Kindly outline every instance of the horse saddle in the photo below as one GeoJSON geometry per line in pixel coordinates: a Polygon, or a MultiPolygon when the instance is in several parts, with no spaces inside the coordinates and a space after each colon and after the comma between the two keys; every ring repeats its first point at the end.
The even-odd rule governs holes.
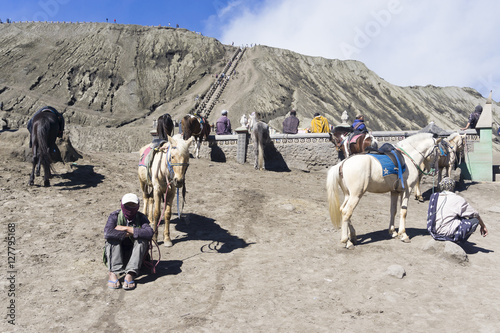
{"type": "Polygon", "coordinates": [[[383,176],[391,174],[398,174],[398,178],[401,178],[406,169],[405,161],[400,151],[395,148],[392,144],[386,143],[376,150],[370,150],[368,154],[375,158],[381,163],[383,172],[383,176]]]}
{"type": "Polygon", "coordinates": [[[155,155],[158,150],[157,148],[158,148],[162,145],[167,142],[166,140],[154,139],[150,145],[146,148],[140,158],[139,162],[139,166],[143,166],[147,168],[148,172],[147,173],[147,179],[149,183],[151,180],[151,164],[155,155]]]}
{"type": "Polygon", "coordinates": [[[351,144],[355,144],[359,137],[363,134],[365,133],[352,134],[352,132],[349,136],[349,138],[348,142],[351,144]]]}
{"type": "Polygon", "coordinates": [[[443,140],[442,140],[438,143],[438,147],[440,152],[440,156],[448,156],[449,152],[448,146],[449,147],[448,143],[443,140]]]}
{"type": "Polygon", "coordinates": [[[152,148],[153,149],[150,144],[144,151],[140,158],[139,162],[139,166],[149,167],[148,166],[149,162],[150,158],[149,158],[151,150],[152,152],[152,148]]]}
{"type": "Polygon", "coordinates": [[[150,144],[150,148],[153,149],[157,148],[168,141],[164,140],[157,138],[158,139],[153,139],[152,143],[150,144]]]}

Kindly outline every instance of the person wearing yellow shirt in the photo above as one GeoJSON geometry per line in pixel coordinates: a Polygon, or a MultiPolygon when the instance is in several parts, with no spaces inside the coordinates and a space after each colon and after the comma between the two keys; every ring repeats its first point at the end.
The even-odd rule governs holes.
{"type": "Polygon", "coordinates": [[[311,132],[314,133],[329,133],[329,125],[328,120],[324,117],[319,114],[321,113],[315,113],[314,116],[313,120],[311,122],[311,132]]]}

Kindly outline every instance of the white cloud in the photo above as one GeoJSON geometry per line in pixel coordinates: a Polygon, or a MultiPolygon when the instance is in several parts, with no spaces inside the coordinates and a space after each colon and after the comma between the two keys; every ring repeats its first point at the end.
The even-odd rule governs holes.
{"type": "Polygon", "coordinates": [[[500,2],[492,0],[442,0],[438,1],[426,0],[366,0],[350,1],[328,0],[268,0],[254,3],[250,8],[247,1],[231,1],[229,5],[220,10],[217,18],[212,17],[212,25],[217,21],[218,36],[222,43],[240,45],[256,43],[291,50],[302,54],[335,59],[355,59],[363,62],[379,75],[391,83],[404,86],[408,85],[471,86],[487,97],[490,89],[494,89],[494,100],[500,100],[500,45],[499,41],[500,21],[497,17],[500,10],[500,2]]]}

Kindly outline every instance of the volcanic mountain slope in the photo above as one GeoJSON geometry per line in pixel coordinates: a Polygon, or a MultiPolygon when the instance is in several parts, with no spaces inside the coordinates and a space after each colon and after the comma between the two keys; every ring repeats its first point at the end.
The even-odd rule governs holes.
{"type": "MultiPolygon", "coordinates": [[[[177,119],[194,110],[236,51],[236,47],[225,45],[214,39],[183,29],[100,23],[38,23],[0,24],[0,96],[1,116],[11,129],[21,128],[36,110],[43,105],[52,105],[64,114],[66,121],[81,139],[104,131],[121,129],[127,133],[131,130],[149,128],[156,117],[167,112],[177,119]]],[[[424,128],[431,120],[444,129],[457,129],[466,124],[466,118],[476,104],[485,104],[485,98],[471,88],[425,86],[405,87],[395,86],[384,80],[358,61],[342,61],[302,55],[286,50],[262,46],[256,46],[246,49],[218,100],[208,119],[213,124],[222,109],[228,109],[230,118],[236,128],[242,114],[260,112],[273,127],[280,130],[282,121],[290,109],[296,109],[301,120],[301,127],[307,127],[314,113],[319,112],[327,117],[332,124],[341,123],[340,116],[345,109],[351,122],[357,113],[363,113],[370,130],[411,130],[424,128]]],[[[107,150],[106,143],[97,149],[107,150]]]]}

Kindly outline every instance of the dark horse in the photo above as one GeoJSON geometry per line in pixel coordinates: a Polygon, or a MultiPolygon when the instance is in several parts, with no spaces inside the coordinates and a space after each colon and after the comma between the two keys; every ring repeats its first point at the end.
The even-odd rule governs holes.
{"type": "Polygon", "coordinates": [[[373,136],[366,132],[353,132],[352,128],[348,127],[338,126],[334,128],[334,132],[330,135],[330,139],[335,145],[339,154],[339,158],[342,160],[352,155],[364,152],[370,148],[377,149],[378,144],[376,140],[373,136]]]}
{"type": "Polygon", "coordinates": [[[168,140],[168,137],[173,135],[172,134],[174,129],[174,124],[171,116],[167,113],[158,118],[157,121],[157,134],[160,140],[168,140]]]}
{"type": "Polygon", "coordinates": [[[61,121],[59,118],[61,115],[55,113],[50,110],[45,110],[35,114],[32,119],[31,136],[31,146],[33,155],[32,162],[32,170],[29,182],[29,185],[34,185],[35,171],[36,168],[36,176],[40,176],[40,167],[43,166],[44,172],[44,186],[50,186],[49,178],[51,177],[51,164],[59,151],[55,143],[57,138],[60,134],[61,130],[61,121]]]}
{"type": "Polygon", "coordinates": [[[199,159],[199,151],[203,140],[207,141],[210,134],[211,129],[206,117],[199,115],[194,115],[188,114],[182,118],[181,122],[181,126],[184,140],[188,140],[192,135],[195,139],[195,157],[199,159]]]}

